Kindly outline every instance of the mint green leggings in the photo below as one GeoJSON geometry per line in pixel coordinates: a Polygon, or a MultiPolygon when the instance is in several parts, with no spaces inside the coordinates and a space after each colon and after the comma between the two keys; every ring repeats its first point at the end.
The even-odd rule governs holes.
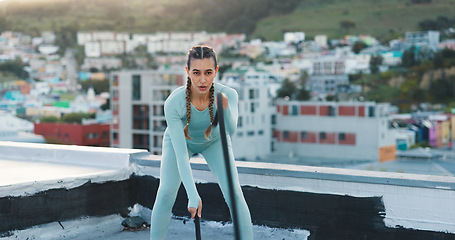
{"type": "MultiPolygon", "coordinates": [[[[178,170],[176,156],[170,138],[163,138],[163,150],[160,173],[160,183],[156,199],[152,212],[151,223],[151,240],[164,240],[166,235],[168,226],[171,218],[173,205],[174,205],[178,190],[181,184],[181,179],[178,170]]],[[[230,196],[229,196],[225,165],[222,152],[221,140],[218,139],[208,144],[194,144],[188,143],[188,147],[189,157],[196,153],[201,153],[204,157],[207,163],[217,180],[223,194],[225,201],[231,210],[230,196]]],[[[240,234],[242,240],[253,240],[252,224],[249,210],[245,200],[239,183],[237,169],[236,170],[230,139],[228,139],[231,171],[233,175],[234,191],[238,211],[240,234]]],[[[202,217],[204,214],[204,208],[202,208],[202,217]]]]}

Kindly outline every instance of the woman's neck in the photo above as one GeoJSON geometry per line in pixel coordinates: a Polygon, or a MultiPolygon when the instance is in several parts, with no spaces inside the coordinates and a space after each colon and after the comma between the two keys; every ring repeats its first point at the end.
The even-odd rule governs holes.
{"type": "Polygon", "coordinates": [[[202,95],[196,94],[191,94],[190,100],[191,98],[191,102],[198,110],[202,111],[208,107],[210,101],[209,94],[202,95]]]}

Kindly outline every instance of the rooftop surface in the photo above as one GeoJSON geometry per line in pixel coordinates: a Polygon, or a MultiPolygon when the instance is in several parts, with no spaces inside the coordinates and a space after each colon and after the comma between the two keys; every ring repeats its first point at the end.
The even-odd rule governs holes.
{"type": "Polygon", "coordinates": [[[351,169],[386,172],[406,173],[427,175],[448,176],[455,176],[455,150],[447,149],[431,149],[432,152],[442,155],[442,157],[438,159],[427,159],[405,158],[399,158],[395,160],[387,162],[382,162],[366,160],[356,160],[346,159],[342,160],[338,159],[299,158],[295,157],[277,156],[271,156],[265,159],[257,160],[262,162],[279,163],[300,165],[328,167],[334,168],[351,169]]]}
{"type": "MultiPolygon", "coordinates": [[[[2,239],[35,239],[58,240],[64,239],[85,240],[97,239],[114,240],[144,240],[149,239],[150,230],[149,228],[139,231],[134,232],[130,231],[123,231],[123,226],[121,225],[123,218],[118,215],[112,215],[101,217],[83,218],[76,220],[61,222],[61,225],[57,222],[36,226],[32,228],[20,231],[15,231],[11,233],[12,235],[2,239]]],[[[308,231],[296,229],[284,229],[264,227],[255,225],[253,228],[255,239],[304,240],[311,234],[308,231]]],[[[201,239],[234,240],[233,228],[232,224],[224,224],[220,222],[208,221],[201,221],[201,239]]],[[[195,235],[194,224],[192,220],[179,218],[172,218],[167,235],[166,240],[176,240],[195,239],[195,235]]]]}

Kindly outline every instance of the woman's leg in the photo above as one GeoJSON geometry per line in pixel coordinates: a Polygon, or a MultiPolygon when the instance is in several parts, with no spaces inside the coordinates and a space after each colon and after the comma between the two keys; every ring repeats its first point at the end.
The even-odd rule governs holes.
{"type": "MultiPolygon", "coordinates": [[[[237,169],[234,161],[234,157],[229,139],[228,140],[228,145],[230,159],[230,163],[233,182],[234,188],[234,194],[236,201],[237,210],[239,226],[240,230],[240,234],[243,240],[253,240],[253,234],[251,218],[250,213],[242,192],[239,182],[237,169]]],[[[229,188],[227,180],[227,175],[225,167],[225,161],[223,157],[223,153],[221,144],[221,140],[220,140],[213,143],[205,150],[202,153],[211,170],[214,174],[218,181],[218,183],[221,189],[226,202],[231,210],[231,217],[232,215],[231,201],[229,194],[229,188]]]]}
{"type": "Polygon", "coordinates": [[[163,149],[160,173],[160,184],[154,205],[152,210],[151,225],[151,233],[150,240],[164,240],[166,235],[169,224],[172,214],[172,210],[181,182],[180,176],[178,170],[175,153],[170,138],[165,138],[163,142],[163,149]]]}

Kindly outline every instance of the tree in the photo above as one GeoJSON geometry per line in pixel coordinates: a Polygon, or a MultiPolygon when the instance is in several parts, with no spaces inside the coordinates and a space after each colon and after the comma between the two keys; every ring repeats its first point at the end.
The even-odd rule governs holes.
{"type": "Polygon", "coordinates": [[[402,61],[402,66],[405,67],[409,68],[414,66],[418,64],[416,57],[416,48],[417,47],[413,46],[412,47],[408,49],[403,52],[402,61]]]}
{"type": "Polygon", "coordinates": [[[363,42],[359,41],[358,41],[356,42],[355,42],[352,48],[352,51],[357,54],[360,53],[361,50],[366,48],[369,46],[367,45],[363,42]]]}
{"type": "Polygon", "coordinates": [[[433,60],[433,65],[435,69],[439,69],[443,67],[444,61],[444,57],[442,52],[440,51],[436,53],[433,60]]]}
{"type": "Polygon", "coordinates": [[[104,111],[110,109],[110,98],[108,98],[104,104],[100,106],[100,109],[104,111]]]}
{"type": "Polygon", "coordinates": [[[12,61],[7,61],[3,63],[0,63],[0,71],[3,71],[12,73],[21,79],[25,79],[29,77],[29,74],[25,71],[24,70],[24,66],[25,66],[22,61],[19,57],[12,61]]]}
{"type": "Polygon", "coordinates": [[[437,80],[432,83],[429,90],[429,95],[431,96],[434,103],[447,103],[454,99],[455,97],[455,77],[447,78],[443,77],[445,78],[439,79],[437,80]]]}
{"type": "Polygon", "coordinates": [[[78,113],[72,113],[66,114],[62,117],[62,121],[66,123],[82,123],[82,119],[90,119],[95,117],[95,114],[85,113],[80,112],[78,113]]]}
{"type": "Polygon", "coordinates": [[[2,16],[1,18],[0,16],[0,33],[5,31],[9,30],[9,24],[6,18],[2,16]]]}
{"type": "Polygon", "coordinates": [[[292,99],[294,95],[297,91],[297,89],[294,83],[288,79],[284,79],[281,86],[277,91],[277,97],[279,98],[283,98],[288,97],[292,99]]]}
{"type": "Polygon", "coordinates": [[[308,100],[311,98],[310,91],[309,91],[303,86],[298,89],[296,99],[301,101],[308,100]]]}
{"type": "Polygon", "coordinates": [[[369,67],[372,74],[378,73],[379,71],[379,67],[382,63],[383,61],[383,57],[380,55],[375,55],[370,57],[369,67]]]}
{"type": "Polygon", "coordinates": [[[355,28],[356,25],[355,22],[354,22],[350,20],[343,20],[339,22],[341,28],[345,31],[347,31],[352,28],[355,28]]]}
{"type": "Polygon", "coordinates": [[[59,52],[61,54],[63,54],[66,49],[67,48],[75,46],[77,43],[77,32],[78,32],[80,28],[78,23],[77,22],[73,22],[72,24],[60,27],[60,28],[57,32],[55,44],[60,47],[59,52]]]}
{"type": "Polygon", "coordinates": [[[96,94],[99,94],[103,92],[109,92],[109,80],[107,79],[103,80],[87,80],[82,82],[81,85],[82,89],[85,91],[86,91],[91,87],[93,88],[96,94]]]}
{"type": "Polygon", "coordinates": [[[55,116],[43,116],[45,117],[41,117],[39,120],[40,123],[55,123],[59,121],[59,118],[55,116]]]}

